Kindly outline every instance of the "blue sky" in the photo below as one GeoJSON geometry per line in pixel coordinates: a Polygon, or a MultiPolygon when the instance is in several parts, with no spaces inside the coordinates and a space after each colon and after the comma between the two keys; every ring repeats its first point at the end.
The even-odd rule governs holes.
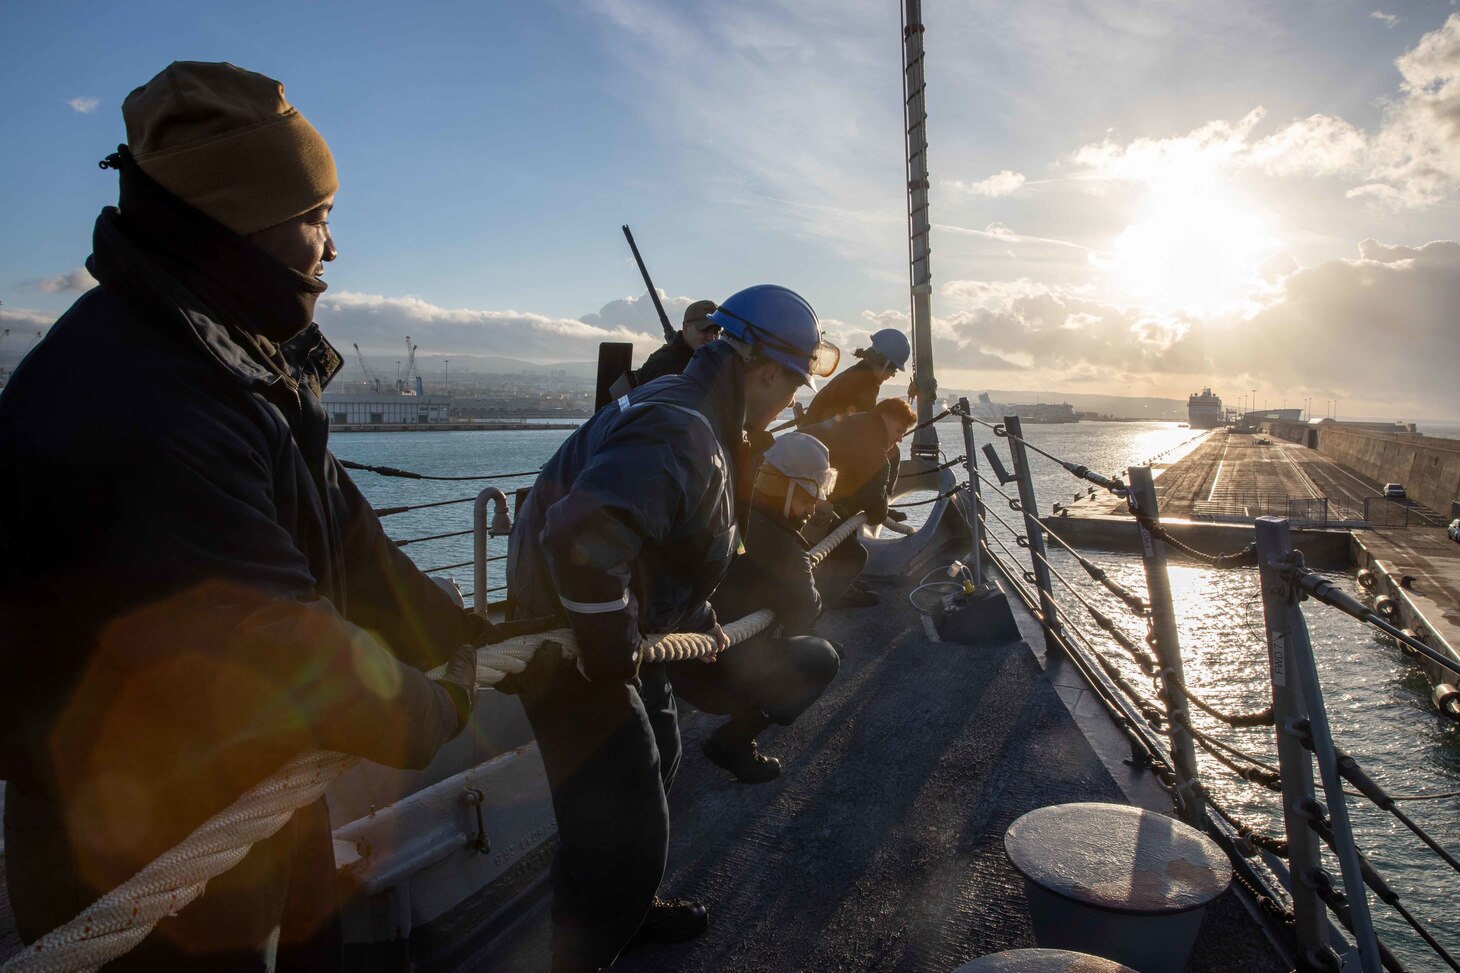
{"type": "MultiPolygon", "coordinates": [[[[0,289],[4,326],[33,335],[74,301],[96,211],[115,198],[115,177],[94,164],[124,138],[120,100],[173,59],[227,60],[274,77],[332,145],[343,183],[332,222],[341,249],[318,317],[339,342],[392,353],[409,332],[425,354],[501,354],[541,361],[587,359],[600,339],[631,337],[647,352],[658,332],[618,228],[630,222],[670,308],[767,280],[803,291],[847,349],[884,324],[903,324],[906,311],[899,8],[892,0],[694,3],[630,0],[522,4],[12,3],[2,16],[8,41],[0,82],[0,289]]],[[[944,385],[1180,396],[1208,382],[1229,399],[1255,386],[1263,397],[1341,399],[1351,412],[1410,418],[1460,416],[1454,310],[1460,298],[1460,17],[1453,2],[1058,0],[1022,5],[991,1],[931,4],[926,8],[938,373],[944,385]]]]}

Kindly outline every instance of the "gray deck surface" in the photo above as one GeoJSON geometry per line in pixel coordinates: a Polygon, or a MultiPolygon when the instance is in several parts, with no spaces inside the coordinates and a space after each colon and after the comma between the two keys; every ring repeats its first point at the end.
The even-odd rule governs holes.
{"type": "MultiPolygon", "coordinates": [[[[794,727],[766,732],[761,744],[783,763],[783,777],[766,785],[743,786],[705,760],[697,747],[716,720],[696,713],[682,718],[686,757],[671,794],[672,850],[662,893],[699,899],[711,907],[711,929],[693,943],[644,949],[621,958],[614,971],[948,971],[981,954],[1034,944],[1020,879],[1005,859],[1001,839],[1008,824],[1027,811],[1056,802],[1124,799],[1080,731],[1026,643],[980,648],[929,640],[901,590],[882,588],[882,607],[832,612],[818,628],[848,649],[841,673],[823,698],[794,727]]],[[[1229,891],[1211,908],[1189,971],[1285,970],[1239,901],[1229,891]]],[[[479,969],[546,971],[547,930],[544,915],[508,953],[479,958],[479,969]]]]}

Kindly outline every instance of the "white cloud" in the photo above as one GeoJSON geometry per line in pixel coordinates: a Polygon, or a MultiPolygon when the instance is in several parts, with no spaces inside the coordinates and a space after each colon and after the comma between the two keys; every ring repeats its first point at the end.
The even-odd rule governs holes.
{"type": "Polygon", "coordinates": [[[1460,305],[1460,242],[1438,241],[1415,247],[1365,240],[1356,259],[1338,259],[1301,269],[1289,255],[1279,255],[1266,267],[1273,284],[1248,311],[1205,319],[1101,302],[1079,291],[1046,286],[1026,278],[1009,281],[951,281],[942,291],[976,305],[937,320],[939,371],[999,371],[992,358],[1047,374],[1043,381],[1058,382],[1075,373],[1111,388],[1134,383],[1157,394],[1182,394],[1203,384],[1246,388],[1249,382],[1286,392],[1290,402],[1308,395],[1368,403],[1376,413],[1400,412],[1410,416],[1460,415],[1460,386],[1453,379],[1454,356],[1433,351],[1453,346],[1454,308],[1460,305]]]}
{"type": "Polygon", "coordinates": [[[1441,27],[1428,33],[1395,62],[1401,76],[1399,96],[1385,103],[1384,117],[1377,131],[1368,135],[1342,118],[1321,114],[1293,121],[1272,135],[1254,140],[1254,132],[1267,113],[1260,105],[1236,122],[1213,120],[1183,135],[1159,138],[1141,137],[1124,144],[1111,139],[1082,146],[1073,153],[1074,177],[1097,193],[1119,183],[1149,183],[1252,169],[1278,176],[1345,175],[1359,182],[1346,193],[1351,198],[1370,197],[1395,206],[1422,207],[1438,203],[1460,188],[1460,14],[1452,14],[1441,27]]]}
{"type": "Polygon", "coordinates": [[[1168,178],[1173,173],[1212,172],[1235,163],[1248,151],[1248,138],[1265,116],[1265,109],[1259,106],[1235,123],[1224,120],[1211,121],[1184,135],[1164,138],[1140,137],[1124,145],[1111,139],[1082,146],[1073,153],[1072,161],[1077,168],[1077,178],[1090,183],[1097,190],[1105,184],[1137,182],[1146,183],[1168,178]]]}
{"type": "MultiPolygon", "coordinates": [[[[636,297],[619,298],[606,304],[598,311],[583,315],[579,320],[586,324],[607,329],[621,328],[663,338],[663,328],[650,296],[647,292],[636,297]]],[[[685,310],[696,298],[682,297],[670,297],[661,289],[658,294],[672,328],[678,330],[682,323],[685,310]]]]}
{"type": "MultiPolygon", "coordinates": [[[[28,333],[33,335],[35,331],[47,329],[59,318],[57,313],[24,308],[6,306],[0,309],[0,329],[11,331],[11,340],[16,340],[18,336],[28,333]]],[[[7,356],[13,352],[14,348],[7,348],[7,356]]]]}
{"type": "MultiPolygon", "coordinates": [[[[646,296],[639,299],[649,314],[639,313],[633,324],[625,323],[622,305],[633,300],[611,302],[600,311],[581,320],[552,317],[525,311],[441,307],[415,296],[394,297],[346,291],[326,293],[317,303],[316,318],[331,340],[345,348],[356,342],[368,353],[393,353],[407,333],[424,354],[498,355],[539,362],[596,360],[600,341],[633,342],[639,359],[663,343],[663,336],[646,296]]],[[[670,303],[682,308],[689,302],[681,297],[670,303]]]]}
{"type": "Polygon", "coordinates": [[[97,282],[84,267],[79,267],[63,274],[30,282],[32,287],[43,293],[60,294],[79,294],[95,286],[97,282]]]}
{"type": "Polygon", "coordinates": [[[1400,18],[1396,15],[1386,13],[1380,10],[1376,10],[1370,13],[1371,18],[1381,21],[1386,27],[1391,28],[1395,27],[1399,22],[1400,18]]]}
{"type": "Polygon", "coordinates": [[[98,108],[100,103],[98,99],[93,97],[78,97],[67,100],[67,104],[76,112],[82,114],[89,114],[93,112],[98,108]]]}
{"type": "Polygon", "coordinates": [[[1363,161],[1368,142],[1365,135],[1343,119],[1316,113],[1305,119],[1294,121],[1276,133],[1261,139],[1252,145],[1246,156],[1249,163],[1271,174],[1280,176],[1319,175],[1356,171],[1363,161]]]}
{"type": "Polygon", "coordinates": [[[1414,48],[1395,61],[1402,77],[1403,98],[1388,104],[1381,132],[1373,140],[1373,161],[1369,182],[1354,189],[1350,195],[1375,197],[1400,205],[1419,207],[1439,202],[1460,186],[1460,14],[1452,14],[1441,28],[1424,35],[1414,48]]]}
{"type": "Polygon", "coordinates": [[[955,189],[975,195],[998,197],[1011,195],[1026,182],[1024,174],[1005,169],[983,180],[971,183],[955,180],[946,181],[945,184],[955,189]]]}

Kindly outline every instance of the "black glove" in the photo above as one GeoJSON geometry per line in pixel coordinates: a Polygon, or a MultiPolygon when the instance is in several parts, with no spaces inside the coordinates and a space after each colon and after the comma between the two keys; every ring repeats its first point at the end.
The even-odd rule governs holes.
{"type": "Polygon", "coordinates": [[[888,520],[899,523],[905,522],[908,518],[907,514],[901,510],[889,509],[886,514],[884,520],[888,520]]]}
{"type": "Polygon", "coordinates": [[[458,648],[446,665],[446,671],[439,684],[450,696],[456,708],[458,720],[457,726],[458,732],[466,726],[470,719],[476,696],[476,649],[469,645],[458,648]]]}
{"type": "Polygon", "coordinates": [[[552,640],[544,640],[537,648],[524,669],[520,672],[507,674],[491,688],[504,694],[529,696],[538,694],[543,690],[557,671],[562,661],[562,647],[560,643],[552,640]]]}

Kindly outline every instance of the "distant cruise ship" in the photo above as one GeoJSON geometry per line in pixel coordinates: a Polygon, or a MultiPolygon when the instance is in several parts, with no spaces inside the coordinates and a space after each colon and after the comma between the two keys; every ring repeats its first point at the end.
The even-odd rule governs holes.
{"type": "Polygon", "coordinates": [[[1224,425],[1224,411],[1220,398],[1213,394],[1210,388],[1206,387],[1199,393],[1190,395],[1188,403],[1189,426],[1194,429],[1210,429],[1224,425]]]}

